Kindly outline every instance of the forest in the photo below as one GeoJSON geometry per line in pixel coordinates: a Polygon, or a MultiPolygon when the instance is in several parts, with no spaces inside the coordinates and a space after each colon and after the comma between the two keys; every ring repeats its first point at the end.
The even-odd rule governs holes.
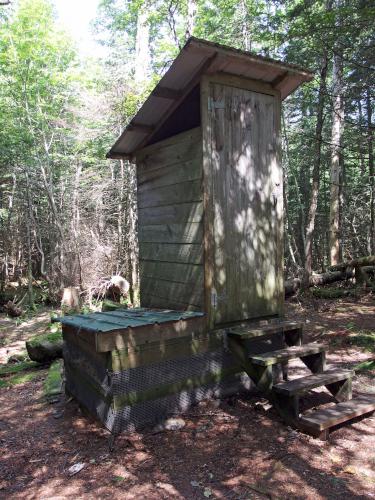
{"type": "Polygon", "coordinates": [[[9,283],[18,283],[28,292],[23,301],[33,308],[34,302],[46,300],[56,301],[64,287],[78,286],[85,298],[90,298],[101,281],[113,275],[122,275],[130,282],[132,297],[137,294],[138,285],[136,184],[134,165],[124,160],[107,160],[105,154],[191,35],[303,66],[314,72],[314,79],[301,87],[283,103],[282,119],[285,225],[285,278],[309,276],[342,262],[375,253],[375,190],[373,140],[374,70],[375,65],[374,34],[375,6],[368,0],[282,1],[243,0],[153,0],[101,0],[91,27],[97,40],[105,49],[105,55],[82,56],[71,38],[61,28],[52,3],[47,0],[21,0],[0,6],[0,169],[0,284],[3,294],[9,283]]]}
{"type": "Polygon", "coordinates": [[[16,499],[156,499],[311,500],[375,498],[375,321],[375,182],[374,161],[375,5],[372,0],[45,0],[0,0],[0,497],[16,499]],[[92,44],[84,49],[85,25],[80,39],[63,20],[62,5],[80,29],[83,10],[90,22],[92,44]],[[116,141],[129,124],[126,139],[116,141]]]}

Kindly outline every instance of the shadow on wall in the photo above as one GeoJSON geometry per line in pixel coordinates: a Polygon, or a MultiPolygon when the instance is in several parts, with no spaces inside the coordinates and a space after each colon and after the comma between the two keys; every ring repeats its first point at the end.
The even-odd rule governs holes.
{"type": "Polygon", "coordinates": [[[279,313],[283,298],[282,251],[282,171],[278,162],[277,113],[278,104],[275,97],[216,84],[211,86],[213,100],[219,104],[212,117],[211,146],[213,186],[214,221],[214,281],[218,298],[217,317],[218,322],[227,322],[279,313]]]}
{"type": "Polygon", "coordinates": [[[202,132],[209,144],[209,152],[203,152],[201,127],[193,129],[146,148],[137,158],[138,175],[139,231],[142,305],[148,307],[162,307],[204,310],[204,263],[211,261],[213,266],[213,280],[212,299],[216,306],[216,323],[224,323],[251,318],[280,314],[283,305],[282,234],[283,201],[282,194],[282,173],[278,155],[279,102],[276,97],[218,84],[210,84],[210,99],[213,105],[209,113],[207,129],[202,132]],[[203,178],[202,154],[208,154],[210,159],[210,177],[203,178]],[[207,219],[203,225],[203,193],[213,196],[208,204],[207,219]],[[205,255],[203,249],[204,235],[213,244],[212,255],[205,255]]]}

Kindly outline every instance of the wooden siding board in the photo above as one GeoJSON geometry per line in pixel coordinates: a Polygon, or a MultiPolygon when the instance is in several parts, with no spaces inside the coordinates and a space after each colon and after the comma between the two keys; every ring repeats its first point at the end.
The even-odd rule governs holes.
{"type": "Polygon", "coordinates": [[[203,232],[202,223],[195,223],[187,222],[189,223],[171,224],[150,225],[141,226],[139,229],[139,242],[154,243],[198,243],[202,241],[203,232]]]}
{"type": "Polygon", "coordinates": [[[141,305],[148,307],[167,307],[182,310],[187,309],[202,310],[203,279],[202,274],[203,250],[202,246],[203,232],[202,145],[200,127],[153,145],[137,153],[138,179],[139,243],[140,265],[141,305]]]}
{"type": "Polygon", "coordinates": [[[148,278],[153,278],[166,280],[178,283],[195,284],[199,284],[199,286],[203,286],[203,267],[200,265],[176,263],[162,262],[148,261],[140,260],[140,272],[143,277],[148,278]]]}
{"type": "Polygon", "coordinates": [[[205,332],[205,324],[204,317],[188,319],[160,324],[155,324],[137,328],[128,328],[127,329],[104,333],[99,331],[96,335],[97,352],[107,352],[107,351],[127,349],[139,346],[149,342],[162,342],[169,339],[183,337],[193,333],[197,334],[205,332]]]}
{"type": "Polygon", "coordinates": [[[202,311],[202,307],[187,303],[178,301],[174,298],[166,298],[154,295],[150,295],[143,293],[141,296],[141,300],[142,304],[146,307],[173,308],[174,310],[193,311],[202,311]]]}
{"type": "Polygon", "coordinates": [[[178,163],[161,167],[156,169],[140,168],[138,170],[138,193],[143,193],[162,186],[173,185],[178,183],[196,180],[201,178],[201,165],[199,160],[195,157],[189,161],[179,161],[178,163]]]}
{"type": "Polygon", "coordinates": [[[182,203],[177,205],[167,205],[160,207],[148,207],[139,209],[138,214],[138,220],[140,226],[146,225],[173,224],[189,222],[202,222],[203,216],[203,202],[190,202],[186,203],[182,203]]]}
{"type": "Polygon", "coordinates": [[[144,148],[136,152],[136,159],[137,165],[141,166],[141,172],[143,176],[143,168],[147,167],[148,171],[172,164],[177,164],[182,161],[186,161],[197,157],[201,148],[201,143],[200,139],[201,133],[200,126],[198,128],[179,134],[144,148]]]}
{"type": "Polygon", "coordinates": [[[197,307],[202,307],[203,299],[203,288],[200,282],[195,284],[187,283],[179,283],[168,280],[143,276],[141,278],[141,301],[142,299],[142,294],[171,300],[172,301],[176,301],[187,304],[191,304],[197,307]]]}
{"type": "Polygon", "coordinates": [[[200,178],[199,180],[182,182],[172,185],[165,186],[147,191],[147,189],[138,193],[138,204],[139,208],[154,207],[190,202],[198,202],[202,200],[202,184],[200,178]]]}
{"type": "Polygon", "coordinates": [[[158,262],[168,262],[202,264],[203,262],[203,247],[202,243],[190,244],[174,244],[162,242],[163,243],[146,243],[144,242],[140,244],[140,250],[139,252],[141,260],[152,260],[158,262]]]}

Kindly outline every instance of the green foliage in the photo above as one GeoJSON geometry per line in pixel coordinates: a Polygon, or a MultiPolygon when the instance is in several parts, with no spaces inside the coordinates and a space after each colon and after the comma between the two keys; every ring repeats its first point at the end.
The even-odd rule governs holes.
{"type": "MultiPolygon", "coordinates": [[[[0,260],[26,276],[28,267],[31,275],[48,277],[48,283],[36,298],[43,304],[52,296],[57,297],[62,283],[77,282],[78,267],[82,287],[88,288],[102,277],[120,270],[124,275],[130,271],[128,242],[134,231],[130,215],[135,209],[135,169],[126,162],[106,162],[105,154],[173,60],[186,41],[190,0],[126,0],[101,0],[95,25],[97,36],[108,49],[105,61],[93,56],[81,61],[68,35],[61,30],[49,0],[21,0],[9,8],[0,9],[0,26],[0,260]],[[149,34],[148,46],[150,55],[147,81],[135,83],[137,28],[141,13],[145,13],[149,34]],[[74,277],[69,275],[72,269],[77,273],[74,277]]],[[[287,252],[285,265],[292,275],[304,264],[304,242],[311,195],[312,168],[317,154],[317,145],[321,145],[321,162],[314,242],[314,269],[324,268],[328,260],[327,235],[329,224],[330,175],[333,84],[332,77],[332,56],[340,50],[344,65],[344,82],[345,122],[341,152],[342,174],[341,240],[344,257],[368,253],[371,221],[370,202],[372,198],[370,167],[372,123],[368,111],[373,109],[374,63],[373,55],[375,6],[369,0],[338,2],[292,0],[288,2],[257,0],[195,0],[196,14],[193,25],[193,35],[305,66],[315,71],[315,78],[287,99],[283,109],[283,165],[285,175],[287,252]],[[323,64],[326,56],[328,62],[326,83],[323,89],[323,125],[321,138],[316,137],[317,110],[323,64]]]]}
{"type": "Polygon", "coordinates": [[[367,351],[375,352],[375,332],[363,330],[358,333],[352,333],[349,337],[348,341],[350,345],[354,345],[362,348],[367,351]]]}
{"type": "Polygon", "coordinates": [[[354,365],[354,370],[358,372],[363,371],[375,371],[375,359],[373,360],[365,361],[355,366],[354,365]]]}
{"type": "Polygon", "coordinates": [[[32,361],[28,360],[30,361],[26,361],[15,363],[10,363],[2,365],[0,365],[0,377],[12,374],[29,370],[34,369],[40,366],[40,364],[36,362],[32,361]]]}
{"type": "Polygon", "coordinates": [[[0,378],[0,389],[14,386],[18,385],[22,385],[33,380],[42,376],[45,370],[40,370],[36,371],[32,371],[25,373],[21,372],[16,375],[9,377],[0,378]]]}

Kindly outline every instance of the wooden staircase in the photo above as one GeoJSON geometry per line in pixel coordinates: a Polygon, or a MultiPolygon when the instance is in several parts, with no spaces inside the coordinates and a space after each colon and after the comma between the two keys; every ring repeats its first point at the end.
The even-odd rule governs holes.
{"type": "Polygon", "coordinates": [[[369,414],[375,411],[375,394],[365,395],[352,399],[352,379],[354,375],[354,371],[335,368],[326,369],[326,347],[321,344],[311,343],[303,344],[303,331],[302,324],[288,321],[281,321],[260,327],[234,327],[227,330],[228,346],[234,356],[259,389],[269,399],[286,423],[315,437],[326,439],[331,429],[341,424],[363,415],[369,414]],[[307,395],[312,389],[323,386],[331,393],[336,402],[335,406],[315,410],[307,414],[300,414],[300,398],[307,395]],[[285,348],[260,354],[250,354],[248,343],[250,339],[272,335],[280,336],[285,348]],[[288,381],[288,361],[300,358],[312,374],[288,381]],[[284,381],[277,380],[275,367],[281,367],[284,381]]]}

